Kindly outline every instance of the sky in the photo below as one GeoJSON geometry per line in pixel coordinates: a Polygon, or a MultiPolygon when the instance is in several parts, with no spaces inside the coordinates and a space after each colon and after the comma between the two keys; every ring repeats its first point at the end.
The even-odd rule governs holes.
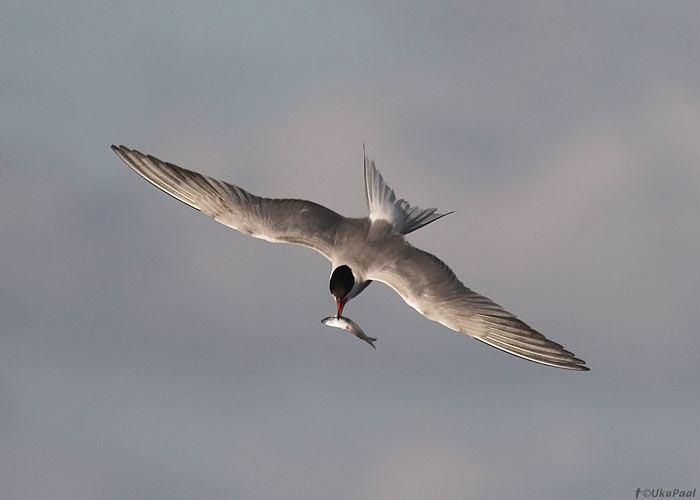
{"type": "Polygon", "coordinates": [[[6,2],[0,9],[0,401],[0,480],[2,497],[15,500],[230,499],[423,499],[510,498],[633,499],[637,488],[700,488],[700,306],[700,63],[700,7],[694,2],[252,2],[75,2],[6,2]],[[158,191],[129,170],[108,148],[116,142],[240,186],[258,195],[311,199],[348,216],[364,216],[362,143],[396,193],[416,205],[455,213],[409,236],[411,243],[442,258],[469,287],[493,299],[588,362],[590,373],[559,370],[520,360],[422,318],[387,287],[375,283],[346,306],[346,314],[377,340],[377,350],[319,321],[335,311],[328,289],[329,262],[303,247],[270,244],[232,231],[158,191]]]}

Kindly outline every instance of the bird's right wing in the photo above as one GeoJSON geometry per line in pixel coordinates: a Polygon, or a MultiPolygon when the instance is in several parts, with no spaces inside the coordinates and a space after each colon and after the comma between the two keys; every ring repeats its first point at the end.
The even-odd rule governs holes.
{"type": "Polygon", "coordinates": [[[344,218],[330,209],[309,201],[292,199],[275,199],[258,197],[234,185],[185,169],[123,146],[112,146],[113,151],[131,168],[149,182],[178,200],[208,215],[223,224],[244,233],[267,241],[298,244],[314,249],[330,260],[335,238],[335,226],[344,218]]]}
{"type": "Polygon", "coordinates": [[[438,322],[451,329],[471,336],[494,347],[519,357],[542,364],[566,369],[584,371],[588,370],[583,360],[577,358],[559,344],[548,339],[494,302],[464,286],[445,263],[433,255],[416,248],[404,241],[400,245],[396,245],[378,257],[377,267],[368,274],[367,278],[385,283],[396,291],[406,303],[428,318],[438,322]]]}

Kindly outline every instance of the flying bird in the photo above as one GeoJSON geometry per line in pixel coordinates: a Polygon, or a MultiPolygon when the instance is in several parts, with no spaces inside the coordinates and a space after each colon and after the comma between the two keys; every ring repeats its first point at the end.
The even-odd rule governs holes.
{"type": "Polygon", "coordinates": [[[406,303],[425,317],[508,353],[540,364],[571,370],[588,371],[584,361],[535,330],[496,303],[464,286],[447,265],[435,256],[411,245],[405,236],[445,216],[435,208],[421,209],[396,196],[377,169],[373,160],[364,155],[365,192],[369,215],[363,218],[348,218],[314,202],[297,199],[283,199],[259,197],[239,187],[178,166],[126,147],[113,145],[112,150],[131,168],[149,182],[178,200],[202,212],[223,224],[251,236],[273,242],[303,245],[320,253],[332,263],[329,288],[337,306],[337,318],[341,315],[346,304],[374,281],[382,282],[397,292],[406,303]]]}

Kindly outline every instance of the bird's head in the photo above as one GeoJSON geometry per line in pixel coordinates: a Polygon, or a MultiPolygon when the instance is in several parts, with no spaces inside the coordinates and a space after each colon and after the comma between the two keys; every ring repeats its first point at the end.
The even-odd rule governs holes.
{"type": "Polygon", "coordinates": [[[331,275],[329,286],[330,292],[337,304],[337,316],[341,316],[344,307],[347,301],[357,293],[351,294],[354,290],[356,282],[355,277],[349,266],[345,265],[340,265],[334,269],[331,275]]]}

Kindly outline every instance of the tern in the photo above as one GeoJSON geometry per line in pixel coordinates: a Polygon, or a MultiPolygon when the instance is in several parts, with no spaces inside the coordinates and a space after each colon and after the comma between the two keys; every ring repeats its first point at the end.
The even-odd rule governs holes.
{"type": "Polygon", "coordinates": [[[449,214],[438,213],[437,208],[421,209],[396,196],[377,169],[375,163],[364,154],[364,171],[365,191],[369,215],[363,218],[348,218],[314,202],[297,199],[283,199],[259,197],[237,186],[178,166],[121,145],[111,148],[128,166],[145,179],[174,198],[204,213],[222,224],[254,237],[272,242],[297,244],[316,250],[331,262],[329,290],[337,305],[337,317],[341,317],[345,305],[374,281],[386,284],[399,294],[406,303],[427,318],[510,354],[541,364],[571,370],[588,371],[584,361],[532,328],[496,303],[466,287],[445,263],[433,255],[410,245],[405,236],[449,214]]]}

